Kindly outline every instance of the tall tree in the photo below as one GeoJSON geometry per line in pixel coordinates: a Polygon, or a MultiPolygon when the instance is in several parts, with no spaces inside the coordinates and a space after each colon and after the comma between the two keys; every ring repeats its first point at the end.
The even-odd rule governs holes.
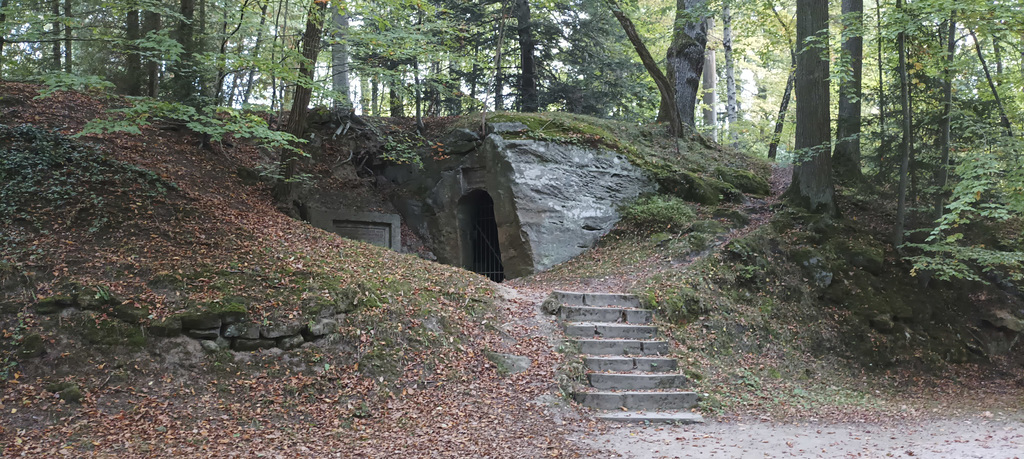
{"type": "MultiPolygon", "coordinates": [[[[306,25],[300,43],[302,57],[300,61],[299,72],[300,80],[295,89],[288,121],[285,130],[297,138],[302,138],[305,129],[309,103],[312,95],[317,57],[320,49],[321,38],[323,31],[324,14],[327,1],[323,0],[313,0],[308,10],[306,25]]],[[[286,202],[290,199],[295,187],[293,182],[299,157],[295,151],[288,149],[283,149],[281,154],[280,165],[281,177],[274,188],[274,197],[281,202],[286,202]]]]}
{"type": "MultiPolygon", "coordinates": [[[[661,98],[661,112],[658,119],[667,123],[673,136],[681,136],[683,118],[678,109],[678,105],[676,101],[676,92],[669,79],[661,70],[651,55],[632,22],[625,14],[616,0],[605,0],[623,29],[634,48],[637,52],[645,68],[658,87],[661,98]]],[[[689,108],[690,119],[689,124],[693,127],[693,114],[697,89],[696,84],[693,88],[693,98],[689,108]]],[[[695,77],[699,79],[701,69],[697,69],[695,77]]],[[[700,59],[702,67],[703,55],[700,59]]]]}
{"type": "Polygon", "coordinates": [[[835,152],[833,156],[835,174],[841,180],[858,180],[862,178],[860,151],[863,39],[863,0],[842,0],[842,13],[845,39],[842,44],[843,62],[849,62],[849,77],[843,79],[840,85],[835,152]]]}
{"type": "Polygon", "coordinates": [[[349,52],[347,38],[349,31],[349,15],[347,2],[335,1],[332,6],[333,38],[331,45],[331,60],[332,90],[341,96],[334,100],[334,107],[350,107],[351,103],[349,87],[349,52]]]}
{"type": "Polygon", "coordinates": [[[795,87],[797,103],[795,148],[797,156],[791,184],[786,193],[788,199],[813,212],[835,215],[837,211],[834,200],[830,147],[828,24],[828,2],[817,0],[797,0],[797,70],[795,80],[795,87]]]}
{"type": "Polygon", "coordinates": [[[1012,127],[999,94],[996,86],[981,48],[981,44],[973,29],[968,29],[974,44],[975,50],[980,63],[996,104],[1000,117],[1000,123],[1005,131],[1005,135],[1009,137],[1013,137],[1012,127]]]}
{"type": "MultiPolygon", "coordinates": [[[[899,182],[897,202],[897,213],[893,236],[893,245],[899,250],[903,243],[904,232],[907,210],[907,196],[909,165],[912,147],[911,117],[909,79],[907,65],[906,32],[907,24],[903,23],[897,35],[897,44],[899,60],[898,71],[900,82],[900,103],[902,115],[902,127],[901,160],[899,172],[899,182]]],[[[902,13],[905,9],[903,0],[896,0],[896,9],[902,13]]]]}
{"type": "Polygon", "coordinates": [[[138,45],[141,35],[140,12],[133,7],[126,13],[126,37],[128,41],[128,46],[126,58],[126,65],[125,80],[123,86],[124,93],[131,96],[138,96],[142,95],[142,85],[143,81],[142,66],[142,57],[138,45]]]}
{"type": "Polygon", "coordinates": [[[785,125],[785,119],[788,112],[788,108],[795,83],[797,60],[795,46],[792,41],[789,27],[787,21],[784,20],[778,10],[772,8],[771,10],[775,18],[782,28],[785,34],[789,50],[790,60],[790,66],[787,81],[776,119],[775,128],[771,140],[767,156],[769,160],[775,160],[777,156],[778,147],[781,140],[781,136],[785,125]]]}
{"type": "MultiPolygon", "coordinates": [[[[72,0],[64,0],[63,5],[64,12],[63,12],[66,23],[63,28],[64,34],[64,72],[68,73],[72,73],[72,46],[73,36],[71,24],[72,14],[72,0]]],[[[1,24],[4,21],[0,21],[1,24]]]]}
{"type": "MultiPolygon", "coordinates": [[[[146,95],[150,97],[157,97],[159,90],[160,61],[153,57],[148,57],[146,63],[147,84],[146,91],[146,95]]],[[[159,33],[161,17],[159,13],[147,10],[143,14],[143,18],[142,31],[144,36],[151,36],[149,35],[159,33]]]]}
{"type": "Polygon", "coordinates": [[[529,0],[516,0],[516,13],[521,62],[520,84],[521,112],[536,112],[539,108],[537,88],[536,65],[534,59],[535,45],[533,37],[531,22],[531,14],[529,0]]]}
{"type": "Polygon", "coordinates": [[[953,68],[955,56],[956,33],[957,27],[956,12],[954,11],[946,23],[946,33],[945,37],[946,45],[946,63],[943,74],[942,92],[943,96],[943,112],[941,124],[941,159],[935,175],[937,192],[935,199],[935,218],[941,218],[945,204],[944,199],[945,190],[948,180],[948,172],[951,144],[952,106],[953,108],[952,91],[953,68]]]}
{"type": "Polygon", "coordinates": [[[736,124],[738,120],[738,113],[739,109],[737,97],[737,91],[735,79],[735,65],[733,53],[732,23],[731,0],[723,0],[723,7],[722,15],[723,27],[723,50],[725,61],[726,89],[726,108],[728,128],[728,141],[733,144],[738,140],[738,136],[736,124]]]}
{"type": "MultiPolygon", "coordinates": [[[[716,106],[717,108],[717,79],[716,56],[715,48],[709,45],[704,54],[704,64],[702,82],[703,121],[705,127],[710,127],[713,139],[718,140],[718,128],[716,106]]],[[[713,30],[714,26],[714,19],[709,17],[706,20],[706,30],[713,30]]]]}
{"type": "Polygon", "coordinates": [[[667,77],[672,84],[675,94],[675,107],[682,123],[695,127],[695,110],[700,80],[702,74],[707,37],[706,21],[701,17],[705,6],[705,0],[677,0],[675,19],[673,25],[672,41],[668,48],[666,60],[668,68],[667,77]]]}
{"type": "Polygon", "coordinates": [[[195,58],[196,52],[195,29],[194,25],[196,0],[180,0],[179,18],[176,31],[175,38],[181,46],[182,52],[177,61],[172,66],[173,77],[171,81],[172,86],[171,95],[174,100],[194,105],[198,103],[197,97],[198,93],[198,73],[195,58]]]}

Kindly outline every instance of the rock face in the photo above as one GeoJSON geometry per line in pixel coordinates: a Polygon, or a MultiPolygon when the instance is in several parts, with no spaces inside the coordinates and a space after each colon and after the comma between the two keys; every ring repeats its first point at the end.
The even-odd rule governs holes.
{"type": "MultiPolygon", "coordinates": [[[[586,251],[620,219],[616,208],[643,193],[656,191],[657,185],[624,157],[611,151],[536,140],[506,140],[497,133],[486,136],[479,148],[438,161],[425,161],[424,170],[414,170],[408,166],[389,167],[383,174],[399,188],[393,202],[408,224],[429,246],[440,262],[469,268],[472,258],[472,222],[467,221],[467,196],[476,190],[483,190],[492,198],[497,237],[505,277],[514,278],[545,270],[586,251]]],[[[508,131],[505,126],[495,126],[495,131],[508,131]]]]}

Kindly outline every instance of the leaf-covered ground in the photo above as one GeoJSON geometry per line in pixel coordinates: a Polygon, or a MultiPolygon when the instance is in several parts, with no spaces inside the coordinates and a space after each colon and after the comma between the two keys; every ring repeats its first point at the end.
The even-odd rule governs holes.
{"type": "MultiPolygon", "coordinates": [[[[201,148],[201,138],[172,125],[144,127],[142,135],[105,134],[67,142],[66,154],[42,168],[9,171],[26,180],[3,185],[5,193],[21,196],[0,225],[2,237],[4,376],[0,408],[0,450],[4,456],[141,457],[296,455],[335,457],[560,457],[574,451],[561,434],[563,424],[544,412],[558,410],[554,382],[555,353],[533,318],[534,304],[529,298],[504,299],[484,277],[334,236],[287,217],[274,208],[265,184],[245,184],[237,175],[238,167],[256,168],[262,152],[244,143],[201,148]],[[337,334],[293,352],[206,353],[190,338],[156,338],[138,332],[147,322],[188,311],[228,305],[242,305],[256,324],[301,319],[331,304],[348,304],[337,334]],[[68,310],[51,316],[37,313],[34,303],[88,289],[143,311],[141,324],[119,324],[105,313],[68,310]],[[535,363],[527,373],[504,376],[484,355],[484,350],[530,356],[535,363]],[[71,193],[38,195],[26,182],[41,178],[36,185],[59,183],[71,193]],[[43,353],[11,366],[32,339],[41,339],[43,353]],[[135,190],[120,187],[137,170],[154,174],[135,190]],[[91,330],[113,338],[114,345],[91,345],[91,330]]],[[[27,123],[59,135],[75,134],[88,119],[120,101],[64,92],[37,101],[35,87],[5,82],[0,85],[0,119],[13,128],[27,123]]],[[[31,159],[15,138],[4,145],[31,159]]]]}

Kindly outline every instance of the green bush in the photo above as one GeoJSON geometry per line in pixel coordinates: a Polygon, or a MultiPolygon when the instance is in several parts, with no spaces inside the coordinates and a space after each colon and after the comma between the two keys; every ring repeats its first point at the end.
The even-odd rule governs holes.
{"type": "Polygon", "coordinates": [[[673,196],[653,195],[640,198],[631,204],[620,209],[622,216],[622,222],[635,229],[647,231],[684,230],[695,218],[695,213],[692,207],[681,199],[673,196]]]}

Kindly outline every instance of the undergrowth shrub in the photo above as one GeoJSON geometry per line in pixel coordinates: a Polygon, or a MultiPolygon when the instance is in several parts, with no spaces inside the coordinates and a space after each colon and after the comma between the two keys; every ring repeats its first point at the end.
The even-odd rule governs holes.
{"type": "Polygon", "coordinates": [[[633,229],[646,232],[650,232],[685,229],[696,217],[695,213],[691,205],[679,198],[672,196],[656,195],[644,196],[619,210],[622,215],[622,222],[633,229]]]}

